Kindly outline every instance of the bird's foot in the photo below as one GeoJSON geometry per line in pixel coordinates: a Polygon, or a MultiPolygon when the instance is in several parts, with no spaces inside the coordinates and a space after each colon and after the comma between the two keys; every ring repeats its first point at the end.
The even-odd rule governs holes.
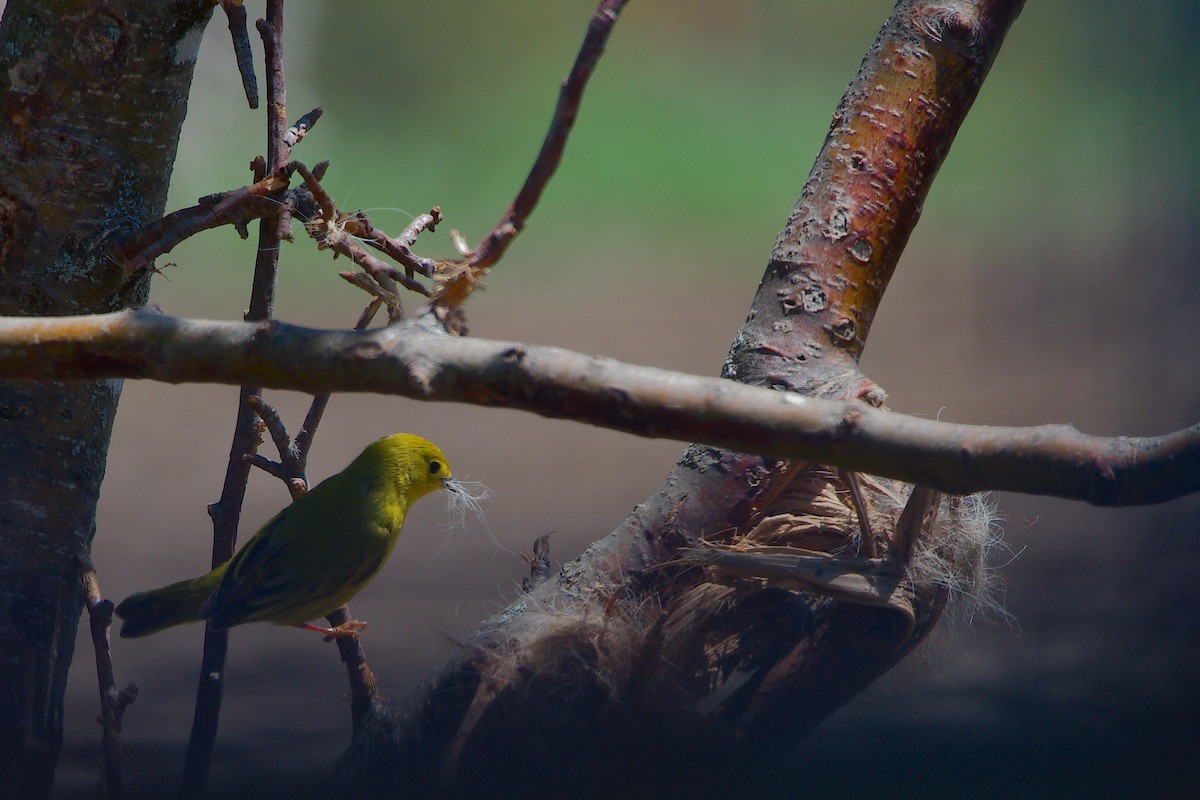
{"type": "Polygon", "coordinates": [[[306,623],[295,626],[303,629],[313,631],[324,635],[324,641],[328,642],[344,638],[359,639],[359,632],[367,626],[366,622],[355,620],[350,621],[331,627],[324,627],[306,623]]]}

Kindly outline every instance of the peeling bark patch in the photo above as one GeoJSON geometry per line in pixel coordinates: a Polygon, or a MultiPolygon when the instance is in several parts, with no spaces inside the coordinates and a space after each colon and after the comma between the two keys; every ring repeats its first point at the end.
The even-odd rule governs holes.
{"type": "Polygon", "coordinates": [[[34,213],[17,199],[0,191],[0,275],[16,273],[22,271],[22,264],[29,239],[25,230],[36,221],[34,213]]]}
{"type": "Polygon", "coordinates": [[[856,326],[853,320],[846,318],[842,318],[828,328],[829,332],[835,343],[845,345],[854,341],[856,334],[856,326]]]}
{"type": "Polygon", "coordinates": [[[677,463],[681,467],[691,469],[703,474],[710,468],[715,468],[723,472],[727,470],[721,465],[721,451],[715,448],[703,445],[691,445],[677,463]]]}
{"type": "Polygon", "coordinates": [[[834,240],[842,238],[848,234],[850,230],[851,218],[851,213],[849,209],[842,207],[836,207],[832,213],[830,219],[830,223],[826,233],[827,238],[834,240]]]}
{"type": "Polygon", "coordinates": [[[828,304],[828,297],[825,291],[821,288],[817,286],[807,286],[800,293],[801,306],[805,312],[814,313],[824,310],[828,304]]]}
{"type": "Polygon", "coordinates": [[[128,61],[129,39],[127,22],[107,11],[94,11],[84,16],[79,22],[75,34],[75,49],[80,61],[96,74],[112,79],[121,76],[128,61]]]}
{"type": "Polygon", "coordinates": [[[32,408],[26,405],[18,405],[14,406],[4,405],[0,405],[0,421],[18,421],[27,419],[33,416],[33,412],[32,408]]]}
{"type": "Polygon", "coordinates": [[[378,358],[384,353],[383,348],[379,342],[372,340],[356,342],[347,349],[350,356],[356,359],[367,360],[378,358]]]}
{"type": "Polygon", "coordinates": [[[56,303],[52,296],[39,284],[31,282],[19,293],[19,302],[23,307],[31,310],[34,316],[49,316],[51,311],[55,308],[56,303]]]}
{"type": "Polygon", "coordinates": [[[14,94],[31,95],[39,92],[45,80],[45,54],[40,54],[34,58],[17,61],[8,69],[9,91],[14,94]]]}
{"type": "Polygon", "coordinates": [[[781,300],[781,304],[784,315],[789,315],[801,313],[816,313],[825,309],[828,305],[828,295],[820,286],[806,285],[786,294],[781,300]]]}
{"type": "Polygon", "coordinates": [[[860,238],[848,247],[847,251],[853,259],[861,263],[865,263],[869,262],[873,253],[873,247],[867,239],[860,238]]]}

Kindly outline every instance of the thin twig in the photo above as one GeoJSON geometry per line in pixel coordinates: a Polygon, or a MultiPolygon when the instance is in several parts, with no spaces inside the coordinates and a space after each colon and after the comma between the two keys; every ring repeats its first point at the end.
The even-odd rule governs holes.
{"type": "MultiPolygon", "coordinates": [[[[374,297],[368,304],[360,315],[355,327],[360,330],[365,329],[370,325],[378,311],[385,303],[378,297],[374,297]]],[[[345,278],[352,273],[340,273],[341,277],[345,278]]],[[[362,273],[353,273],[357,275],[362,273]]]]}
{"type": "Polygon", "coordinates": [[[267,89],[266,119],[267,123],[267,146],[266,161],[269,173],[278,170],[287,160],[290,149],[285,140],[288,127],[286,113],[286,84],[284,70],[283,21],[283,0],[267,0],[265,18],[257,20],[256,27],[263,41],[267,89]]]}
{"type": "Polygon", "coordinates": [[[865,500],[857,474],[852,471],[840,468],[837,473],[851,494],[852,505],[855,511],[860,530],[860,555],[866,558],[874,558],[876,554],[876,547],[865,500]]]}
{"type": "Polygon", "coordinates": [[[296,161],[287,165],[287,169],[299,173],[318,206],[322,217],[328,222],[334,222],[338,214],[335,202],[321,184],[318,178],[301,162],[296,161]]]}
{"type": "Polygon", "coordinates": [[[284,133],[283,142],[289,152],[297,144],[306,137],[309,132],[323,114],[323,107],[317,107],[303,116],[284,133]]]}
{"type": "Polygon", "coordinates": [[[168,253],[184,240],[200,232],[225,225],[234,225],[244,239],[247,235],[245,225],[251,221],[277,212],[276,201],[270,197],[288,186],[287,175],[273,175],[241,188],[201,198],[197,205],[173,212],[138,230],[134,235],[119,242],[114,249],[113,257],[131,275],[146,269],[156,257],[168,253]]]}
{"type": "Polygon", "coordinates": [[[282,419],[276,409],[259,396],[247,397],[247,402],[263,423],[271,437],[281,457],[286,461],[291,455],[293,451],[293,446],[282,419]]]}
{"type": "Polygon", "coordinates": [[[452,309],[462,304],[480,281],[484,273],[499,260],[514,238],[520,233],[561,161],[567,139],[575,122],[584,91],[626,0],[601,0],[591,19],[585,37],[570,73],[562,85],[554,114],[542,146],[524,183],[504,216],[466,259],[453,263],[454,268],[449,269],[436,294],[436,303],[443,308],[452,309]]]}
{"type": "MultiPolygon", "coordinates": [[[[382,697],[379,692],[377,682],[366,661],[365,653],[358,638],[340,637],[336,639],[340,657],[345,665],[351,690],[352,730],[359,731],[373,709],[382,704],[382,697]]],[[[336,627],[352,621],[353,618],[347,606],[343,606],[326,617],[331,626],[336,627]]]]}
{"type": "MultiPolygon", "coordinates": [[[[204,798],[219,718],[224,685],[224,669],[228,646],[228,631],[206,628],[204,639],[193,721],[186,753],[180,795],[186,798],[204,798]]],[[[217,566],[231,558],[236,546],[237,532],[251,464],[245,458],[254,452],[259,442],[257,419],[246,400],[260,391],[251,387],[243,387],[240,394],[231,450],[220,499],[207,508],[213,521],[214,535],[212,566],[217,566]]]]}
{"type": "MultiPolygon", "coordinates": [[[[362,289],[372,295],[376,302],[383,304],[388,310],[389,324],[404,318],[403,310],[400,299],[396,293],[383,288],[375,278],[365,272],[342,272],[338,275],[348,282],[362,289]]],[[[375,312],[369,304],[363,315],[371,314],[365,320],[368,325],[375,312]]],[[[364,317],[360,317],[361,322],[364,317]]]]}
{"type": "Polygon", "coordinates": [[[424,296],[430,296],[430,290],[411,277],[412,273],[408,263],[402,260],[407,270],[402,272],[357,246],[360,231],[375,234],[380,238],[365,240],[377,247],[380,241],[393,241],[381,235],[367,223],[364,230],[362,223],[365,219],[357,215],[346,215],[339,212],[333,199],[324,188],[317,177],[300,162],[291,162],[286,168],[300,174],[319,209],[319,217],[306,224],[306,229],[312,238],[317,241],[319,249],[329,249],[346,256],[378,282],[383,289],[395,295],[393,282],[424,296]]]}
{"type": "MultiPolygon", "coordinates": [[[[306,463],[316,431],[331,397],[328,392],[314,396],[299,433],[294,439],[289,436],[282,418],[272,406],[257,396],[247,397],[247,405],[255,411],[272,437],[279,455],[279,462],[274,462],[258,454],[247,455],[246,461],[281,479],[286,484],[293,499],[297,499],[307,491],[306,463]]],[[[351,691],[352,724],[357,731],[369,714],[381,701],[376,680],[366,661],[365,653],[358,638],[338,637],[337,641],[340,657],[346,667],[351,691]]],[[[349,622],[354,618],[346,604],[325,617],[334,628],[349,622]]],[[[371,316],[365,311],[356,324],[356,329],[363,329],[369,324],[371,316]]],[[[372,279],[361,273],[354,274],[368,280],[372,279]]],[[[374,300],[368,310],[379,301],[374,300]]],[[[310,175],[305,180],[313,180],[310,175]]]]}
{"type": "Polygon", "coordinates": [[[238,0],[222,0],[221,5],[228,19],[228,25],[232,39],[236,61],[249,107],[256,110],[259,105],[259,95],[247,25],[247,13],[243,4],[238,0]]]}
{"type": "Polygon", "coordinates": [[[423,229],[433,231],[442,218],[439,208],[435,207],[429,214],[418,216],[398,238],[392,238],[378,228],[360,211],[346,218],[344,228],[346,232],[397,261],[405,268],[405,274],[410,277],[415,273],[431,278],[439,268],[436,260],[419,256],[411,250],[411,244],[407,243],[410,237],[414,240],[423,229]]]}
{"type": "Polygon", "coordinates": [[[327,393],[314,397],[300,430],[294,438],[294,443],[300,462],[301,470],[306,466],[307,457],[311,449],[316,432],[332,395],[327,393]]]}
{"type": "Polygon", "coordinates": [[[111,659],[110,634],[114,606],[111,601],[102,597],[94,566],[89,558],[84,558],[82,579],[96,661],[101,713],[98,720],[102,727],[102,747],[105,775],[105,797],[109,800],[119,800],[123,796],[122,781],[122,756],[119,739],[124,711],[137,698],[138,688],[132,682],[119,692],[115,687],[114,673],[111,659]]]}
{"type": "Polygon", "coordinates": [[[522,553],[522,557],[530,568],[530,575],[522,580],[522,591],[528,592],[545,581],[550,577],[552,567],[549,555],[549,541],[552,533],[546,533],[536,538],[533,546],[532,553],[528,554],[522,553]]]}
{"type": "Polygon", "coordinates": [[[396,240],[401,247],[410,248],[414,245],[419,234],[427,230],[432,232],[436,230],[436,226],[441,222],[443,218],[439,207],[435,206],[427,213],[416,216],[396,240]]]}
{"type": "MultiPolygon", "coordinates": [[[[352,727],[354,731],[360,731],[372,711],[382,704],[382,698],[374,675],[367,663],[365,652],[359,639],[354,637],[340,637],[336,639],[340,657],[346,668],[351,691],[352,727]]],[[[318,426],[331,397],[331,393],[322,393],[314,397],[301,429],[295,440],[301,465],[305,463],[318,426]]],[[[354,618],[346,604],[325,617],[332,628],[351,622],[354,618]]],[[[367,308],[356,323],[355,330],[363,330],[370,323],[371,315],[367,313],[380,300],[376,299],[367,308]]]]}
{"type": "MultiPolygon", "coordinates": [[[[204,797],[220,711],[229,632],[206,626],[200,679],[197,691],[196,708],[184,766],[181,793],[186,798],[204,797]]],[[[245,384],[241,388],[232,445],[221,498],[210,510],[214,525],[213,567],[232,558],[251,464],[247,458],[255,453],[259,442],[258,418],[253,409],[254,398],[261,396],[261,388],[245,384]]],[[[265,161],[255,160],[252,165],[257,181],[277,172],[287,158],[282,138],[286,130],[285,89],[282,58],[283,0],[267,0],[266,20],[259,20],[257,26],[264,39],[267,82],[267,153],[265,161]]],[[[263,321],[271,318],[275,295],[280,241],[278,216],[261,217],[257,252],[249,306],[245,316],[247,321],[263,321]]]]}
{"type": "Polygon", "coordinates": [[[289,484],[290,478],[289,471],[281,463],[273,461],[257,453],[245,456],[245,460],[254,466],[283,481],[285,484],[289,484]]]}

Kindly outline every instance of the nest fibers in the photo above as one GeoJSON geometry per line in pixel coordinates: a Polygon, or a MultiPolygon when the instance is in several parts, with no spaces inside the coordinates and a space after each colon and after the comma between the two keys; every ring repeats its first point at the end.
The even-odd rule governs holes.
{"type": "Polygon", "coordinates": [[[866,475],[856,476],[809,464],[796,464],[780,473],[747,527],[712,542],[702,542],[652,572],[608,585],[579,585],[561,576],[555,591],[536,591],[514,606],[478,641],[484,679],[458,735],[465,741],[473,727],[509,695],[527,699],[550,687],[573,703],[603,697],[620,707],[642,703],[711,718],[747,704],[765,674],[803,644],[834,608],[846,603],[879,608],[896,652],[905,652],[928,630],[948,601],[954,601],[968,620],[980,611],[1002,612],[987,555],[1000,542],[993,507],[983,495],[945,498],[933,490],[866,475]]]}
{"type": "MultiPolygon", "coordinates": [[[[854,574],[896,574],[895,586],[918,596],[931,588],[941,588],[968,619],[978,612],[1003,612],[999,600],[1000,583],[988,558],[1001,541],[994,506],[985,494],[945,497],[930,490],[889,479],[832,471],[820,466],[797,467],[778,492],[768,499],[746,533],[710,549],[720,552],[764,552],[814,558],[825,562],[825,570],[845,569],[854,574]],[[859,522],[852,484],[859,484],[867,523],[859,522]],[[862,558],[863,552],[878,553],[878,557],[862,558]],[[865,545],[865,535],[875,540],[865,545]]],[[[710,558],[701,547],[698,560],[710,558]]],[[[878,604],[865,596],[861,602],[878,604]]],[[[809,588],[819,592],[819,584],[809,588]]]]}

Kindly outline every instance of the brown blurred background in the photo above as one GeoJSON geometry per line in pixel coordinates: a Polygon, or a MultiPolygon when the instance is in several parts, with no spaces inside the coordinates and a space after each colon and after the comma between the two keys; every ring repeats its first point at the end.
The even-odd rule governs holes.
{"type": "MultiPolygon", "coordinates": [[[[1033,1],[1016,24],[938,180],[875,325],[863,364],[899,411],[960,422],[1005,425],[1070,422],[1089,434],[1150,435],[1200,420],[1198,226],[1196,130],[1200,16],[1195,0],[1153,3],[1033,1]]],[[[564,164],[527,230],[468,309],[474,335],[546,343],[687,372],[715,376],[844,89],[892,5],[884,1],[732,2],[669,0],[629,4],[589,92],[564,164]]],[[[1147,508],[1108,511],[1059,500],[999,495],[1008,550],[1000,556],[1010,619],[949,620],[921,650],[825,724],[797,751],[792,778],[766,793],[823,797],[1190,797],[1198,795],[1200,624],[1195,498],[1147,508]]],[[[289,117],[323,104],[326,115],[295,157],[334,161],[326,183],[345,209],[362,208],[393,234],[434,203],[474,243],[501,214],[531,162],[592,7],[591,0],[475,4],[462,1],[376,3],[288,4],[289,117]]],[[[457,473],[494,489],[484,523],[448,530],[440,499],[420,503],[390,565],[351,606],[370,625],[363,643],[384,690],[401,707],[479,621],[512,600],[525,567],[514,554],[549,530],[556,565],[605,534],[656,488],[684,447],[511,412],[365,396],[335,396],[318,435],[309,474],[316,481],[340,469],[370,440],[403,429],[441,443],[457,473]]],[[[202,572],[210,556],[207,504],[218,497],[233,421],[235,388],[128,383],[117,420],[94,549],[103,587],[113,598],[202,572]]],[[[333,647],[301,631],[260,625],[234,630],[213,783],[227,795],[253,775],[256,791],[281,794],[326,771],[349,740],[349,711],[342,668],[333,647]]],[[[195,626],[113,646],[118,680],[141,687],[122,737],[132,797],[160,797],[175,790],[190,724],[202,632],[195,626]]],[[[262,113],[245,110],[223,22],[217,20],[204,43],[170,206],[247,182],[246,163],[262,149],[262,113]]],[[[246,302],[254,245],[223,229],[197,238],[160,261],[153,298],[168,314],[237,320],[246,302]]],[[[364,299],[335,275],[347,265],[316,253],[300,232],[283,257],[278,317],[308,326],[349,327],[364,299]]],[[[99,759],[93,657],[82,637],[71,684],[58,796],[93,797],[99,759]]],[[[287,503],[285,489],[261,473],[251,481],[246,533],[287,503]]],[[[268,397],[296,427],[307,399],[272,391],[268,397]]],[[[433,256],[451,251],[446,231],[422,237],[419,249],[433,256]]]]}

